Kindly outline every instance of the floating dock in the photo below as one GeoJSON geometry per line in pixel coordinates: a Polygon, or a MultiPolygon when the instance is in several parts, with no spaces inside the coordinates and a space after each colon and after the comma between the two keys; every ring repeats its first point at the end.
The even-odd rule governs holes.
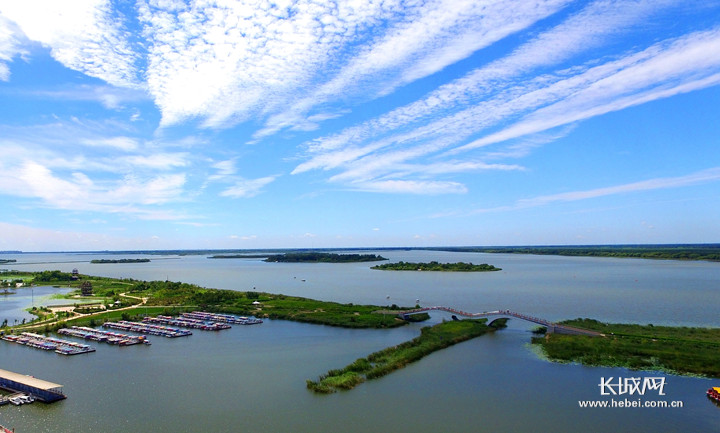
{"type": "Polygon", "coordinates": [[[120,321],[118,322],[106,322],[102,327],[132,332],[166,337],[169,338],[173,338],[193,335],[191,331],[170,327],[141,322],[120,321]]]}
{"type": "Polygon", "coordinates": [[[259,324],[264,322],[261,319],[244,317],[245,316],[240,316],[240,317],[228,314],[203,312],[199,311],[194,311],[196,312],[184,313],[180,316],[187,318],[205,321],[209,321],[222,322],[234,324],[245,325],[259,324]]]}
{"type": "Polygon", "coordinates": [[[210,321],[206,321],[190,318],[179,317],[175,318],[168,316],[159,315],[156,317],[145,317],[143,320],[144,323],[178,326],[188,328],[197,329],[205,331],[217,331],[232,328],[228,324],[210,321]]]}
{"type": "Polygon", "coordinates": [[[93,328],[85,327],[72,326],[69,328],[63,328],[57,331],[59,334],[71,336],[78,338],[82,338],[86,340],[92,340],[113,345],[126,346],[141,344],[150,345],[150,343],[145,336],[139,336],[131,335],[108,331],[98,330],[93,328]]]}
{"type": "Polygon", "coordinates": [[[63,392],[63,386],[58,384],[39,379],[29,376],[4,370],[0,370],[0,387],[13,392],[21,392],[29,395],[38,400],[48,403],[67,398],[63,392]]]}
{"type": "Polygon", "coordinates": [[[18,335],[6,335],[2,337],[3,340],[20,344],[44,350],[52,350],[59,354],[68,355],[74,355],[84,353],[94,352],[96,348],[86,345],[51,337],[46,337],[38,334],[27,332],[18,335]]]}

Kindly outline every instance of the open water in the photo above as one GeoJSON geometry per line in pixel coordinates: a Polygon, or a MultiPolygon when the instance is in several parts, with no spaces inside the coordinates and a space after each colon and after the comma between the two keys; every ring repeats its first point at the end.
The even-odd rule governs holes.
{"type": "MultiPolygon", "coordinates": [[[[238,326],[216,333],[196,331],[190,337],[171,339],[152,337],[152,346],[118,347],[95,343],[96,353],[67,357],[0,341],[0,368],[63,384],[68,398],[58,403],[0,407],[0,423],[19,432],[116,432],[143,431],[166,432],[226,431],[301,432],[363,432],[370,431],[463,432],[530,431],[545,432],[643,432],[718,431],[720,409],[704,397],[705,390],[720,381],[614,368],[594,368],[543,361],[529,346],[532,325],[511,319],[507,329],[448,348],[381,379],[367,382],[348,392],[317,396],[305,389],[305,379],[314,379],[332,368],[340,368],[359,357],[417,336],[422,323],[391,330],[351,330],[281,321],[269,321],[257,326],[238,326]],[[606,400],[598,386],[602,377],[665,377],[664,397],[654,391],[626,397],[630,400],[682,401],[683,408],[579,408],[579,400],[606,400]]],[[[17,254],[18,263],[3,267],[21,270],[60,270],[115,277],[192,282],[203,286],[237,290],[258,290],[334,301],[386,305],[444,305],[472,312],[508,309],[552,320],[587,316],[605,321],[695,326],[720,326],[720,267],[719,263],[416,251],[379,251],[391,260],[490,263],[504,270],[487,274],[371,271],[372,264],[293,264],[265,263],[258,259],[209,259],[205,256],[149,256],[151,263],[91,265],[90,259],[116,256],[77,254],[17,254]]],[[[42,297],[58,289],[38,287],[0,298],[0,320],[23,320],[23,306],[59,302],[42,297]]],[[[446,313],[432,313],[433,323],[450,317],[446,313]]]]}

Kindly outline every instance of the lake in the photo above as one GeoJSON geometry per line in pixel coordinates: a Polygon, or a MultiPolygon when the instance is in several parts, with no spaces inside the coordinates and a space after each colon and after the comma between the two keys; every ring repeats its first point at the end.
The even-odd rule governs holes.
{"type": "MultiPolygon", "coordinates": [[[[563,432],[627,431],[640,432],[714,431],[720,416],[720,410],[705,397],[705,390],[719,381],[613,368],[595,368],[546,362],[529,347],[532,325],[511,319],[508,328],[440,351],[386,377],[359,385],[352,391],[320,396],[305,390],[305,379],[314,379],[332,368],[341,368],[359,357],[417,336],[423,323],[390,330],[351,330],[282,321],[267,321],[259,326],[238,326],[217,333],[197,331],[191,337],[172,339],[152,337],[152,346],[117,347],[94,343],[97,353],[67,357],[0,341],[0,368],[63,384],[68,398],[58,403],[0,407],[0,423],[19,432],[124,432],[138,430],[165,432],[223,431],[316,432],[416,431],[420,432],[513,431],[525,430],[563,432]],[[603,400],[598,386],[602,378],[615,377],[666,377],[664,396],[644,396],[646,400],[683,401],[683,408],[579,408],[578,400],[603,400]]],[[[209,259],[205,256],[147,256],[152,262],[131,264],[89,264],[90,259],[122,257],[102,254],[24,254],[13,256],[18,262],[3,267],[20,270],[78,270],[82,273],[122,278],[183,281],[222,289],[266,291],[333,301],[386,305],[443,305],[471,312],[508,309],[552,320],[587,316],[605,321],[720,327],[720,267],[718,263],[398,250],[373,252],[395,260],[488,263],[504,269],[498,272],[482,273],[395,272],[370,270],[372,263],[317,264],[265,263],[258,259],[209,259]]],[[[0,319],[24,313],[18,303],[30,307],[31,298],[23,291],[0,299],[0,319]]],[[[42,297],[54,289],[34,288],[33,302],[63,303],[42,297]]],[[[432,323],[450,318],[448,313],[432,312],[432,323]]]]}

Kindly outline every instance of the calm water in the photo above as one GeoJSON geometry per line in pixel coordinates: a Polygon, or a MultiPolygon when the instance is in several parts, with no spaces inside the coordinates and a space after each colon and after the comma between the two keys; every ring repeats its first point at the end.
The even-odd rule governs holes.
{"type": "MultiPolygon", "coordinates": [[[[658,376],[652,373],[549,363],[538,358],[528,346],[531,326],[514,320],[507,329],[443,350],[380,380],[362,384],[354,390],[321,397],[307,391],[303,382],[372,352],[417,336],[420,324],[392,330],[349,330],[279,321],[214,333],[196,332],[191,337],[169,340],[154,336],[150,347],[118,347],[95,344],[98,352],[69,358],[0,341],[0,368],[28,374],[65,385],[67,399],[58,403],[0,407],[0,424],[15,427],[17,432],[123,432],[144,430],[166,432],[220,431],[312,432],[417,431],[421,432],[500,431],[606,432],[611,431],[658,432],[715,431],[720,420],[720,409],[708,401],[703,392],[718,381],[668,376],[663,399],[684,401],[682,409],[579,409],[578,400],[600,400],[598,385],[601,377],[658,376]]],[[[384,272],[369,270],[370,264],[271,264],[252,259],[230,260],[208,259],[204,256],[162,257],[150,256],[152,263],[95,265],[88,262],[103,255],[43,254],[17,256],[19,264],[7,268],[22,270],[60,269],[67,272],[75,268],[86,274],[193,282],[204,286],[240,290],[260,290],[343,302],[409,305],[446,305],[474,312],[506,308],[554,320],[576,317],[592,317],[607,321],[706,326],[720,326],[720,264],[714,263],[449,253],[421,251],[381,251],[392,260],[486,262],[502,268],[502,272],[473,274],[384,272]]],[[[0,300],[0,320],[22,309],[17,303],[31,304],[25,291],[0,300]]],[[[448,316],[433,312],[433,322],[448,316]]],[[[34,299],[37,305],[40,288],[35,288],[34,299]]]]}

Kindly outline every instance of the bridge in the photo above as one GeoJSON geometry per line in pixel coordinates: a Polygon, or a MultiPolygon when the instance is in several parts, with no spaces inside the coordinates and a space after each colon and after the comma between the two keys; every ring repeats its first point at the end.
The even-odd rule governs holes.
{"type": "Polygon", "coordinates": [[[556,323],[543,319],[507,310],[500,310],[478,313],[471,313],[443,306],[432,306],[407,310],[384,310],[378,311],[375,313],[397,315],[404,319],[411,315],[423,313],[431,311],[443,311],[448,312],[454,315],[475,318],[488,318],[490,323],[495,320],[501,318],[515,318],[540,325],[547,328],[547,333],[554,333],[576,335],[605,336],[599,332],[565,325],[556,323]]]}

